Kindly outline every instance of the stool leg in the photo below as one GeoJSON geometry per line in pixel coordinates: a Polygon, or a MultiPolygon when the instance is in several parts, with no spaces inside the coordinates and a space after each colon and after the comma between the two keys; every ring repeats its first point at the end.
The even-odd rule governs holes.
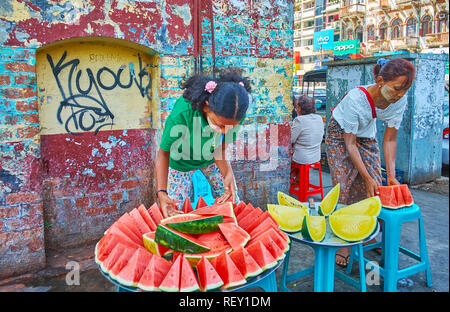
{"type": "Polygon", "coordinates": [[[334,280],[335,260],[336,248],[331,248],[320,246],[314,248],[315,257],[314,274],[314,292],[332,292],[334,289],[334,280]]]}
{"type": "Polygon", "coordinates": [[[349,274],[351,273],[352,269],[353,261],[354,263],[356,256],[357,258],[357,254],[354,253],[356,253],[355,246],[352,246],[351,250],[350,255],[346,269],[346,273],[349,274]]]}
{"type": "Polygon", "coordinates": [[[307,169],[305,166],[301,166],[299,169],[299,187],[298,200],[302,202],[306,202],[306,190],[308,183],[306,177],[307,169]]]}
{"type": "Polygon", "coordinates": [[[265,278],[264,281],[261,285],[257,285],[261,288],[266,292],[277,292],[277,288],[275,271],[273,271],[270,275],[265,278]]]}
{"type": "Polygon", "coordinates": [[[322,176],[321,171],[321,167],[320,163],[318,167],[319,171],[319,177],[320,185],[321,197],[323,201],[323,191],[322,176]]]}
{"type": "Polygon", "coordinates": [[[421,262],[426,262],[426,273],[427,285],[428,287],[432,287],[432,282],[430,266],[427,249],[426,242],[426,240],[424,228],[422,216],[420,216],[419,221],[419,234],[420,250],[420,254],[421,262]]]}
{"type": "Polygon", "coordinates": [[[355,248],[359,251],[357,252],[358,254],[359,270],[360,280],[360,288],[361,292],[367,292],[366,287],[365,268],[365,264],[363,254],[363,247],[362,242],[361,244],[357,244],[359,245],[355,248]]]}
{"type": "Polygon", "coordinates": [[[283,292],[291,292],[291,291],[286,285],[286,280],[288,267],[289,261],[290,253],[292,246],[291,242],[289,247],[289,249],[286,253],[285,259],[284,260],[281,278],[280,283],[280,291],[283,292]]]}
{"type": "Polygon", "coordinates": [[[383,232],[385,237],[384,244],[385,256],[384,271],[384,292],[397,292],[397,274],[398,268],[399,250],[400,242],[401,224],[388,220],[384,220],[385,227],[383,232]]]}

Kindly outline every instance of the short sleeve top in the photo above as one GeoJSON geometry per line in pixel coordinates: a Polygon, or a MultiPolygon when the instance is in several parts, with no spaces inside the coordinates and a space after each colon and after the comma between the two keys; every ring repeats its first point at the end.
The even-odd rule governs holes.
{"type": "MultiPolygon", "coordinates": [[[[375,138],[377,129],[376,128],[376,118],[386,122],[388,127],[392,127],[398,130],[400,127],[407,104],[407,96],[405,95],[398,101],[389,105],[387,108],[383,109],[375,108],[375,116],[373,116],[369,97],[360,88],[354,88],[348,92],[333,110],[332,115],[346,133],[352,133],[361,138],[375,138]]],[[[367,90],[370,85],[367,85],[362,87],[367,90]]]]}
{"type": "Polygon", "coordinates": [[[242,119],[240,124],[229,130],[226,135],[217,132],[208,127],[208,122],[200,111],[193,109],[191,102],[182,96],[176,102],[171,112],[165,121],[164,128],[160,144],[160,148],[165,151],[170,152],[169,161],[169,167],[178,171],[186,172],[207,166],[214,162],[213,151],[223,142],[230,144],[236,141],[237,135],[244,118],[242,119]]]}

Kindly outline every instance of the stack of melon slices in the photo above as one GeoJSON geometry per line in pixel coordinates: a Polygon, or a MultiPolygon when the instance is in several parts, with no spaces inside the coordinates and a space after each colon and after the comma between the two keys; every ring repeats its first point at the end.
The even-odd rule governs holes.
{"type": "Polygon", "coordinates": [[[142,205],[123,215],[108,229],[95,248],[95,259],[104,273],[124,286],[136,287],[146,291],[206,291],[219,288],[230,289],[245,284],[251,278],[275,266],[284,256],[289,247],[289,238],[278,226],[277,222],[268,213],[243,202],[237,205],[227,203],[208,206],[200,199],[195,211],[187,198],[182,209],[186,213],[165,219],[156,203],[147,209],[142,205]]]}
{"type": "Polygon", "coordinates": [[[317,215],[313,215],[313,211],[310,211],[307,206],[288,195],[281,192],[278,193],[278,205],[268,204],[268,210],[271,215],[277,222],[283,231],[292,233],[301,232],[304,239],[316,242],[320,242],[325,239],[328,227],[330,228],[333,235],[347,242],[355,242],[364,240],[373,233],[377,225],[377,218],[381,210],[382,205],[378,196],[368,198],[354,204],[337,209],[340,190],[340,185],[336,184],[326,195],[317,208],[317,215]]]}

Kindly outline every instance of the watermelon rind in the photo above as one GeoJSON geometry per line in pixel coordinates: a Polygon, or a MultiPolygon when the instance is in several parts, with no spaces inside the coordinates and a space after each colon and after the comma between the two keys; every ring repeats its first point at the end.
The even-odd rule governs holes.
{"type": "Polygon", "coordinates": [[[199,241],[192,237],[187,234],[181,233],[167,227],[167,226],[158,223],[157,229],[155,235],[155,241],[159,244],[173,250],[185,253],[196,254],[207,252],[211,249],[205,245],[202,245],[199,241]]]}
{"type": "Polygon", "coordinates": [[[217,215],[215,216],[208,216],[188,221],[171,223],[167,221],[163,223],[168,227],[182,233],[193,234],[198,234],[214,232],[219,230],[218,225],[223,222],[223,215],[217,215]]]}

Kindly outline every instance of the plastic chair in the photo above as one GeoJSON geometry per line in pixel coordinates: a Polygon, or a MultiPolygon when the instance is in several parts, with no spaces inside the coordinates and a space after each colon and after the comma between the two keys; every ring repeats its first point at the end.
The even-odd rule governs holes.
{"type": "Polygon", "coordinates": [[[293,180],[291,177],[289,192],[293,194],[297,195],[299,201],[306,202],[308,197],[309,196],[317,194],[320,194],[323,200],[323,188],[322,181],[321,166],[320,162],[309,164],[297,164],[291,162],[291,168],[297,168],[298,170],[299,184],[293,184],[293,180]],[[309,172],[312,169],[319,169],[319,177],[320,185],[315,185],[310,183],[310,179],[309,172]]]}
{"type": "MultiPolygon", "coordinates": [[[[397,284],[398,280],[412,275],[422,271],[426,271],[427,286],[432,288],[432,283],[430,267],[428,256],[424,227],[422,216],[420,209],[415,203],[411,206],[394,210],[383,208],[382,209],[378,218],[384,221],[382,232],[382,241],[364,246],[363,250],[370,250],[375,248],[382,247],[382,258],[384,258],[384,268],[377,265],[372,262],[372,265],[377,268],[380,274],[384,279],[384,292],[393,292],[397,291],[397,284]],[[419,243],[420,255],[400,246],[401,228],[402,223],[418,220],[419,234],[419,243]],[[399,270],[399,254],[400,252],[420,262],[419,263],[409,267],[399,270]]],[[[358,251],[352,250],[352,254],[350,259],[358,258],[358,251]]],[[[350,261],[347,270],[351,270],[352,261],[350,261]]],[[[371,262],[367,258],[363,258],[363,262],[371,262]]]]}

